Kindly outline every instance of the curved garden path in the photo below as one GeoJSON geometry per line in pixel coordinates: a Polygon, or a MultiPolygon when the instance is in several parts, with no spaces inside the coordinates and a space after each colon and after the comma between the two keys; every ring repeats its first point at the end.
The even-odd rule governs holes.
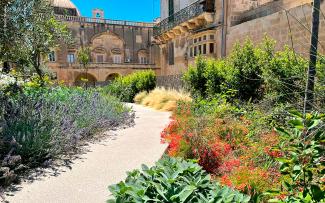
{"type": "Polygon", "coordinates": [[[135,126],[130,128],[119,130],[113,133],[117,135],[106,139],[98,143],[90,144],[88,148],[89,152],[85,154],[81,155],[81,159],[75,160],[70,169],[64,168],[65,171],[57,176],[47,176],[31,183],[24,182],[18,191],[10,194],[6,194],[5,199],[10,202],[17,203],[104,203],[109,197],[108,185],[114,184],[122,180],[126,177],[126,172],[140,167],[142,163],[153,165],[162,155],[167,146],[160,143],[160,133],[169,121],[170,113],[154,111],[148,108],[131,104],[136,113],[135,126]]]}

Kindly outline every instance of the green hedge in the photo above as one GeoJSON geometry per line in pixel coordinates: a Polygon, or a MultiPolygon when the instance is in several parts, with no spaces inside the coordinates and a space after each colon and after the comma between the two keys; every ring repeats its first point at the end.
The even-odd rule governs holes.
{"type": "MultiPolygon", "coordinates": [[[[185,74],[183,78],[187,86],[193,94],[206,98],[212,98],[220,94],[227,94],[230,92],[234,98],[244,101],[254,100],[257,101],[270,96],[280,102],[288,102],[297,101],[302,98],[305,86],[305,81],[306,69],[308,66],[308,61],[292,50],[286,47],[280,51],[275,51],[275,42],[267,38],[262,43],[256,46],[249,39],[242,45],[237,44],[230,55],[224,59],[206,59],[202,57],[198,57],[195,66],[191,67],[185,74]]],[[[319,78],[321,72],[316,76],[319,78]]]]}
{"type": "Polygon", "coordinates": [[[176,203],[208,202],[237,203],[242,203],[249,202],[250,197],[240,193],[227,187],[220,186],[217,182],[212,182],[210,176],[198,164],[193,161],[186,161],[179,159],[165,157],[158,162],[154,167],[150,168],[144,165],[142,167],[142,171],[137,170],[128,173],[128,176],[126,180],[116,185],[110,186],[109,188],[115,199],[108,200],[108,203],[130,202],[139,203],[147,202],[176,203]]]}
{"type": "Polygon", "coordinates": [[[153,70],[148,70],[146,71],[142,71],[136,72],[132,74],[118,78],[105,88],[104,87],[104,91],[117,97],[122,101],[127,102],[133,102],[133,100],[136,94],[143,91],[148,91],[153,90],[156,86],[156,76],[153,70]]]}

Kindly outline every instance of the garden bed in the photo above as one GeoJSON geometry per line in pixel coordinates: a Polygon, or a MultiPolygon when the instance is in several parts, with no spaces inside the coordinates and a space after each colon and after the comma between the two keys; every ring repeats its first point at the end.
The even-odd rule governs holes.
{"type": "MultiPolygon", "coordinates": [[[[27,172],[35,171],[34,168],[42,167],[46,167],[71,163],[78,153],[83,153],[86,148],[82,147],[90,141],[100,139],[99,135],[103,136],[102,132],[132,125],[134,118],[132,110],[113,97],[95,89],[88,89],[60,87],[37,88],[25,86],[20,93],[13,94],[9,97],[2,96],[3,106],[1,120],[1,137],[2,142],[1,153],[2,166],[0,170],[1,172],[1,186],[7,186],[14,182],[19,181],[18,176],[23,175],[27,172]]],[[[37,169],[37,173],[42,170],[37,169]]]]}

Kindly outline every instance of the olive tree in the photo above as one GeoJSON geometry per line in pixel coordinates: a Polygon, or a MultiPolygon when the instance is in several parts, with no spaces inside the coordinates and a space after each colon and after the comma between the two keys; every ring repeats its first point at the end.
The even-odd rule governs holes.
{"type": "Polygon", "coordinates": [[[41,81],[43,80],[44,72],[43,74],[41,59],[53,49],[61,43],[71,42],[70,34],[66,26],[56,20],[52,9],[50,0],[1,0],[0,5],[0,33],[4,33],[0,35],[0,61],[2,61],[4,65],[4,70],[8,72],[8,64],[13,63],[17,68],[22,70],[29,69],[37,73],[41,81]]]}

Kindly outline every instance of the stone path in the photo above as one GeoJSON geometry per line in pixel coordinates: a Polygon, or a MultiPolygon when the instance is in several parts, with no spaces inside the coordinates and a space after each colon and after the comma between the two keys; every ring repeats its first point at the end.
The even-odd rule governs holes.
{"type": "Polygon", "coordinates": [[[160,133],[168,123],[170,114],[165,112],[158,112],[142,106],[132,105],[136,113],[135,125],[134,127],[121,130],[114,132],[118,135],[114,139],[108,138],[96,144],[90,144],[88,153],[81,155],[81,159],[77,159],[72,165],[71,169],[64,168],[65,172],[57,176],[50,176],[42,178],[31,183],[22,183],[20,190],[10,195],[6,194],[5,199],[10,202],[15,203],[104,203],[109,197],[108,185],[114,184],[122,180],[126,177],[126,172],[140,167],[142,163],[153,165],[162,155],[167,146],[160,143],[160,133]]]}

